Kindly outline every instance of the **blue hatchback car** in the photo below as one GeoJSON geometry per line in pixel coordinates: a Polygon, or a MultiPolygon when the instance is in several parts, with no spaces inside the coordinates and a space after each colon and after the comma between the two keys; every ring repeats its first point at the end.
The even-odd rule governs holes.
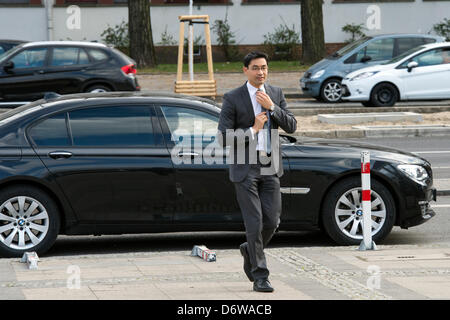
{"type": "Polygon", "coordinates": [[[437,42],[443,42],[444,38],[437,36],[421,34],[392,34],[390,35],[367,36],[345,46],[331,55],[323,59],[310,67],[300,80],[300,85],[304,94],[315,98],[320,101],[327,102],[340,102],[342,95],[341,80],[349,73],[365,67],[381,64],[415,47],[425,44],[437,42]]]}

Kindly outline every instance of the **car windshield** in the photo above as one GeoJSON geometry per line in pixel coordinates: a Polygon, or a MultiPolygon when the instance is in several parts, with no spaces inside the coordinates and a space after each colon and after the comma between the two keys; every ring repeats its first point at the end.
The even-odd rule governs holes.
{"type": "Polygon", "coordinates": [[[411,54],[424,48],[426,48],[423,46],[418,46],[420,47],[415,47],[394,58],[384,63],[381,64],[385,65],[395,63],[400,61],[411,54]]]}
{"type": "Polygon", "coordinates": [[[2,61],[5,56],[6,56],[7,52],[4,52],[0,54],[0,63],[2,61]]]}
{"type": "Polygon", "coordinates": [[[32,112],[42,107],[41,106],[41,105],[34,102],[33,103],[27,104],[10,110],[6,112],[0,114],[0,125],[1,125],[14,120],[24,115],[32,112]]]}
{"type": "Polygon", "coordinates": [[[353,50],[360,45],[365,42],[373,38],[370,37],[364,37],[347,45],[337,51],[330,56],[335,58],[337,57],[340,57],[348,53],[353,50]]]}
{"type": "Polygon", "coordinates": [[[0,55],[0,63],[1,63],[5,60],[10,56],[16,52],[16,51],[20,50],[21,46],[16,46],[16,47],[7,51],[0,55]]]}

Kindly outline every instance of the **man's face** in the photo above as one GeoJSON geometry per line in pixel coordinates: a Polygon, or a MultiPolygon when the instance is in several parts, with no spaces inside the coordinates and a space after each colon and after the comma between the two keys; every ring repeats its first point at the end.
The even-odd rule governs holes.
{"type": "Polygon", "coordinates": [[[265,82],[267,78],[268,72],[268,67],[267,62],[265,58],[252,59],[247,69],[244,65],[243,69],[244,73],[245,73],[250,84],[257,88],[261,87],[265,82]]]}

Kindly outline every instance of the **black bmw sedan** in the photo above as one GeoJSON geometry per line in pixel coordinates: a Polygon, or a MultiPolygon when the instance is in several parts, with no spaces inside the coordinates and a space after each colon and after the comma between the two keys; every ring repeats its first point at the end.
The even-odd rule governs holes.
{"type": "MultiPolygon", "coordinates": [[[[202,148],[215,143],[212,136],[204,135],[205,131],[216,132],[220,108],[208,100],[184,96],[142,93],[98,93],[73,95],[38,101],[9,111],[0,115],[0,256],[20,256],[27,251],[46,252],[54,243],[58,234],[73,235],[123,234],[178,231],[243,230],[243,223],[235,197],[234,185],[228,179],[228,163],[208,160],[214,154],[201,152],[202,148]],[[193,150],[179,148],[180,130],[184,132],[182,140],[194,140],[193,150]],[[181,157],[193,161],[179,161],[181,157]]],[[[343,141],[300,138],[280,135],[285,174],[281,177],[282,211],[280,230],[312,230],[321,228],[340,245],[358,245],[362,239],[360,151],[370,151],[371,169],[372,235],[377,243],[386,237],[394,226],[408,228],[425,222],[435,215],[428,203],[436,198],[430,163],[416,155],[392,149],[343,141]]]]}

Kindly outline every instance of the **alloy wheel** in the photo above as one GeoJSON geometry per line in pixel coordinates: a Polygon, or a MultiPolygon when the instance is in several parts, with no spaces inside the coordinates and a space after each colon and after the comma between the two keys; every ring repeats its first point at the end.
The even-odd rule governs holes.
{"type": "Polygon", "coordinates": [[[327,100],[331,102],[336,102],[340,100],[342,96],[342,88],[340,83],[338,82],[333,81],[328,83],[327,83],[324,88],[324,95],[327,100]]]}
{"type": "Polygon", "coordinates": [[[107,90],[100,88],[96,88],[98,89],[94,89],[88,92],[92,93],[99,93],[108,92],[107,90]]]}
{"type": "Polygon", "coordinates": [[[33,198],[25,196],[18,196],[9,199],[0,206],[0,241],[6,246],[11,249],[18,250],[26,250],[34,247],[44,240],[49,230],[49,216],[45,208],[40,202],[33,198]]]}
{"type": "MultiPolygon", "coordinates": [[[[350,238],[359,240],[363,238],[362,229],[363,231],[363,215],[361,199],[362,197],[362,190],[360,187],[349,190],[342,195],[337,202],[335,209],[335,217],[336,223],[341,232],[350,238]]],[[[378,233],[382,228],[386,220],[386,207],[385,203],[378,193],[372,190],[371,193],[371,204],[372,236],[378,233]]]]}

